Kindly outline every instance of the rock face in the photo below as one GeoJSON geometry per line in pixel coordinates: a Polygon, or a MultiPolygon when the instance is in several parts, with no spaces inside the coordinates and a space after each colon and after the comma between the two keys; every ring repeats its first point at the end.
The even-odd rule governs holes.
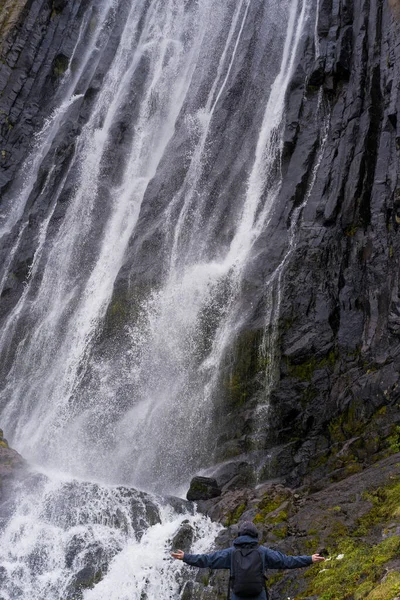
{"type": "Polygon", "coordinates": [[[0,188],[3,202],[7,199],[7,191],[32,142],[32,134],[36,132],[57,102],[57,90],[63,74],[67,68],[78,36],[80,20],[84,18],[88,3],[80,0],[20,0],[11,2],[7,0],[1,7],[0,20],[1,45],[0,78],[0,134],[1,156],[0,188]]]}
{"type": "MultiPolygon", "coordinates": [[[[270,227],[257,241],[244,278],[241,303],[248,320],[224,356],[215,411],[220,426],[209,451],[209,463],[223,462],[223,485],[228,485],[230,472],[239,474],[237,488],[252,481],[278,478],[283,484],[316,486],[331,479],[339,480],[398,448],[400,344],[399,254],[400,200],[399,165],[400,141],[399,98],[400,62],[398,1],[320,0],[316,29],[308,28],[288,95],[282,163],[283,182],[270,227]],[[267,300],[264,282],[275,272],[276,289],[273,298],[276,320],[269,328],[274,347],[267,357],[263,346],[267,300]],[[286,255],[282,270],[276,270],[286,255]]],[[[12,196],[18,167],[29,148],[32,137],[56,104],[64,71],[70,66],[81,20],[87,19],[87,33],[93,25],[96,6],[85,0],[5,2],[3,17],[0,73],[1,157],[0,185],[4,206],[12,196]]],[[[164,204],[181,186],[187,165],[181,158],[190,154],[183,120],[179,120],[167,156],[147,190],[136,234],[132,237],[124,266],[117,279],[99,353],[117,338],[151,285],[157,285],[162,275],[153,259],[162,244],[164,204]]],[[[220,239],[229,240],[233,207],[254,152],[254,136],[260,124],[260,109],[251,104],[258,88],[267,84],[261,58],[269,52],[262,31],[263,6],[253,2],[247,25],[250,42],[239,61],[247,67],[233,74],[221,115],[214,120],[215,133],[224,130],[228,141],[236,123],[231,114],[253,115],[239,120],[240,134],[248,140],[242,149],[241,172],[233,171],[225,191],[226,163],[235,164],[236,144],[217,142],[210,150],[209,163],[217,168],[204,174],[204,185],[210,185],[210,208],[217,195],[221,200],[220,239]]],[[[89,81],[83,79],[76,88],[83,94],[60,139],[55,139],[26,208],[27,236],[14,257],[3,292],[2,309],[4,316],[22,295],[42,221],[55,190],[70,164],[76,137],[84,124],[115,48],[120,23],[113,20],[103,57],[89,81]],[[46,176],[54,162],[55,168],[51,189],[42,194],[46,176]]],[[[130,125],[125,117],[115,133],[115,151],[120,158],[124,152],[124,134],[130,125]]],[[[56,231],[74,183],[73,177],[54,214],[52,226],[56,231]]],[[[4,256],[15,237],[15,231],[5,243],[4,256]]],[[[118,180],[118,166],[105,175],[118,180]]]]}
{"type": "Polygon", "coordinates": [[[258,241],[254,260],[247,273],[247,286],[257,307],[252,320],[228,353],[222,384],[225,388],[223,413],[226,428],[217,441],[216,455],[222,459],[262,449],[264,460],[259,454],[252,460],[264,477],[286,477],[291,484],[300,484],[317,467],[315,480],[328,471],[340,469],[340,459],[334,467],[332,461],[342,446],[342,459],[352,456],[354,468],[360,468],[378,452],[387,450],[397,433],[399,388],[399,292],[398,288],[400,203],[399,172],[400,142],[399,47],[397,43],[400,29],[397,3],[345,1],[321,1],[317,24],[318,58],[315,62],[311,50],[315,42],[309,38],[299,63],[288,100],[284,156],[284,182],[274,217],[273,243],[265,237],[258,241]],[[286,260],[275,305],[278,316],[276,326],[276,350],[272,360],[272,388],[267,416],[267,429],[260,422],[260,413],[253,410],[254,402],[263,399],[265,376],[271,365],[263,365],[259,350],[262,339],[262,281],[277,261],[271,247],[281,248],[288,228],[298,217],[296,211],[301,206],[302,219],[292,232],[296,241],[286,260]],[[235,378],[238,383],[233,388],[228,382],[235,378]]]}

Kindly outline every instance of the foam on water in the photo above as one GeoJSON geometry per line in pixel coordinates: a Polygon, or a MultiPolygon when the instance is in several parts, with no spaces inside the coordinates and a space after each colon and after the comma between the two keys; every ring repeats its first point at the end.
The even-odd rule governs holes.
{"type": "Polygon", "coordinates": [[[7,600],[22,598],[33,600],[61,600],[72,595],[78,581],[93,583],[104,577],[95,587],[84,591],[83,598],[123,600],[140,600],[145,593],[149,597],[176,600],[182,587],[185,566],[170,557],[173,537],[184,520],[194,529],[194,550],[201,552],[209,550],[219,527],[198,513],[193,514],[181,508],[179,512],[159,499],[124,488],[82,481],[48,472],[34,475],[34,484],[24,482],[15,491],[15,513],[3,529],[0,547],[0,580],[1,597],[7,600]],[[159,522],[151,524],[156,517],[159,522]]]}

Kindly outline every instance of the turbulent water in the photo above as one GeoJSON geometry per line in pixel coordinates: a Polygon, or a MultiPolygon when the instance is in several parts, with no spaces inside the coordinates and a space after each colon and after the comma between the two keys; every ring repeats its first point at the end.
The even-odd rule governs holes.
{"type": "Polygon", "coordinates": [[[143,522],[141,536],[130,513],[123,528],[98,515],[127,510],[117,484],[164,493],[181,493],[196,470],[209,465],[210,440],[213,435],[213,403],[223,354],[248,316],[239,302],[244,271],[257,238],[267,229],[281,184],[280,161],[286,96],[305,28],[315,16],[308,0],[227,1],[193,0],[103,0],[84,20],[75,51],[49,115],[3,206],[1,232],[9,253],[0,273],[0,288],[7,284],[13,261],[29,235],[34,241],[34,253],[23,291],[1,328],[0,349],[2,354],[1,425],[15,447],[45,474],[28,490],[20,491],[0,542],[4,599],[67,598],[72,578],[85,566],[85,555],[95,547],[107,555],[108,573],[94,588],[83,593],[85,599],[158,597],[175,599],[179,592],[179,565],[166,570],[164,561],[171,537],[185,517],[197,527],[199,549],[211,544],[215,530],[205,518],[183,515],[160,505],[160,523],[143,522]],[[261,74],[246,108],[251,126],[235,108],[235,86],[246,71],[249,47],[261,74]],[[57,151],[75,123],[79,123],[67,167],[57,167],[57,151]],[[61,500],[69,484],[77,487],[78,507],[61,500]],[[123,314],[125,322],[122,334],[113,338],[110,322],[123,314]],[[116,292],[121,272],[129,284],[121,299],[116,292]],[[80,547],[68,561],[70,543],[78,535],[80,547]],[[253,39],[265,40],[259,56],[253,39]],[[106,60],[106,50],[115,45],[112,60],[106,60]]]}

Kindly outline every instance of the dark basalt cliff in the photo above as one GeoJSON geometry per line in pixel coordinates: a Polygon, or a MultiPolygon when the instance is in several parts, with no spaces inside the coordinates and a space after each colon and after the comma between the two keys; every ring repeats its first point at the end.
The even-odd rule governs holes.
{"type": "Polygon", "coordinates": [[[277,330],[277,363],[264,440],[269,455],[263,475],[285,476],[292,485],[304,482],[323,484],[360,469],[386,452],[398,437],[399,405],[399,265],[400,189],[399,174],[400,140],[399,41],[398,3],[322,0],[318,22],[320,57],[314,62],[314,40],[309,39],[299,63],[288,100],[284,164],[284,183],[274,217],[275,225],[272,242],[266,236],[257,243],[256,255],[248,272],[244,297],[261,296],[251,328],[238,341],[227,361],[238,385],[227,387],[225,411],[229,414],[229,439],[236,437],[236,445],[226,442],[227,454],[260,447],[260,426],[257,439],[243,433],[252,429],[258,418],[252,410],[252,400],[263,396],[263,380],[260,368],[259,346],[263,331],[257,329],[264,300],[263,281],[285,251],[282,242],[296,214],[296,207],[303,205],[302,224],[293,232],[297,242],[283,269],[277,330]],[[319,149],[325,143],[315,183],[313,177],[319,149]],[[314,120],[321,102],[324,108],[321,119],[314,120]]]}
{"type": "Polygon", "coordinates": [[[90,3],[85,1],[51,0],[19,0],[13,2],[7,1],[2,5],[0,15],[1,54],[0,67],[0,134],[1,156],[0,186],[2,202],[9,197],[7,193],[32,143],[32,136],[40,127],[51,112],[58,99],[57,90],[63,74],[66,70],[77,40],[80,25],[90,3]]]}
{"type": "MultiPolygon", "coordinates": [[[[400,342],[399,250],[400,204],[399,160],[400,146],[400,43],[399,5],[396,0],[320,0],[316,33],[310,25],[288,95],[283,161],[283,183],[269,230],[258,239],[244,278],[242,294],[243,307],[254,306],[247,325],[225,357],[215,417],[221,421],[214,451],[214,462],[233,461],[219,472],[224,482],[242,485],[255,479],[249,464],[257,466],[260,479],[281,477],[290,485],[317,484],[355,472],[398,446],[400,342]],[[279,294],[275,294],[276,325],[270,327],[275,349],[267,359],[260,350],[266,310],[265,282],[281,262],[279,294]],[[270,401],[263,424],[255,407],[266,399],[265,370],[272,371],[270,401]],[[315,60],[316,38],[320,47],[315,60]]],[[[78,25],[86,18],[89,32],[97,8],[87,0],[30,0],[6,4],[2,11],[0,82],[1,162],[0,187],[5,205],[15,191],[14,180],[33,136],[57,102],[63,72],[67,69],[78,37],[78,25]]],[[[183,182],[185,162],[184,124],[178,120],[177,132],[171,142],[167,157],[149,187],[137,229],[115,288],[115,301],[133,304],[112,323],[112,311],[108,314],[101,344],[118,335],[143,291],[163,277],[151,260],[162,244],[162,216],[165,202],[183,182]],[[182,163],[179,171],[173,169],[173,160],[182,163]],[[140,271],[129,260],[135,254],[140,271]]],[[[105,41],[100,60],[76,87],[82,94],[60,138],[54,141],[25,212],[28,235],[13,259],[2,299],[3,315],[14,305],[21,294],[32,257],[39,224],[51,196],[51,190],[40,196],[45,176],[54,160],[54,190],[72,158],[75,137],[84,123],[116,45],[118,24],[110,23],[110,37],[105,41]]],[[[226,103],[215,123],[215,131],[224,129],[228,141],[222,149],[218,143],[210,150],[216,170],[209,174],[210,203],[226,182],[223,238],[229,239],[229,213],[255,145],[249,142],[242,149],[244,158],[238,171],[235,166],[236,145],[229,142],[232,112],[252,115],[252,94],[262,83],[262,71],[257,80],[257,71],[268,48],[259,28],[261,7],[250,11],[248,52],[239,59],[242,68],[233,76],[226,103]],[[226,164],[234,165],[227,175],[226,164]]],[[[242,132],[256,131],[261,118],[258,113],[239,120],[242,132]]],[[[116,130],[116,153],[123,153],[124,132],[129,125],[122,120],[116,130]]],[[[54,228],[66,209],[60,203],[54,218],[54,228]]],[[[11,232],[2,253],[6,253],[17,232],[11,232]]],[[[118,177],[118,166],[108,171],[107,176],[118,177]]]]}

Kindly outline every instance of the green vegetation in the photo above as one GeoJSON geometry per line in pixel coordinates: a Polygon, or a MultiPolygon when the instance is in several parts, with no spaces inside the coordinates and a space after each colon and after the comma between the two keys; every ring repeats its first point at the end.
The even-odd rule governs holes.
{"type": "Polygon", "coordinates": [[[223,386],[226,392],[226,402],[235,409],[245,404],[260,386],[261,382],[257,380],[257,374],[265,370],[269,359],[260,353],[260,348],[263,336],[263,330],[250,330],[242,332],[234,344],[225,358],[225,362],[227,363],[226,374],[223,380],[223,386]]]}
{"type": "Polygon", "coordinates": [[[257,507],[258,511],[256,515],[253,520],[254,524],[267,522],[268,523],[280,523],[287,520],[288,516],[286,511],[280,511],[279,515],[274,514],[269,517],[268,516],[279,508],[288,497],[288,494],[273,494],[272,496],[268,493],[264,495],[262,500],[257,507]]]}
{"type": "Polygon", "coordinates": [[[287,525],[283,525],[280,527],[276,528],[272,530],[272,534],[277,538],[279,539],[283,539],[287,537],[288,533],[288,527],[287,525]]]}
{"type": "MultiPolygon", "coordinates": [[[[0,116],[1,114],[4,118],[4,122],[5,122],[7,126],[9,131],[13,129],[14,126],[9,119],[9,117],[7,113],[3,110],[0,109],[0,116]]],[[[2,154],[2,156],[4,151],[4,156],[5,156],[5,152],[3,149],[2,154]]]]}
{"type": "Polygon", "coordinates": [[[5,0],[1,3],[0,14],[0,48],[7,35],[17,24],[21,14],[26,4],[26,0],[5,0]]]}
{"type": "MultiPolygon", "coordinates": [[[[336,528],[331,528],[328,540],[329,549],[332,559],[322,565],[314,565],[306,574],[309,584],[305,593],[297,597],[297,600],[315,595],[320,600],[390,600],[400,593],[400,573],[388,570],[385,566],[391,560],[398,557],[400,552],[400,536],[397,529],[400,524],[400,482],[397,478],[392,484],[363,494],[364,500],[369,500],[372,504],[371,510],[359,519],[354,530],[350,532],[343,524],[337,521],[336,528]],[[383,540],[375,544],[366,540],[375,527],[383,527],[383,540]]],[[[330,512],[339,512],[340,507],[331,507],[330,512]]],[[[312,545],[319,539],[313,538],[312,545]]]]}
{"type": "Polygon", "coordinates": [[[350,237],[354,236],[358,229],[358,226],[354,224],[347,226],[344,231],[344,234],[349,237],[350,237]]]}
{"type": "Polygon", "coordinates": [[[242,515],[246,509],[247,504],[246,503],[242,503],[233,511],[229,512],[226,518],[224,525],[226,527],[230,526],[237,523],[242,515]]]}
{"type": "Polygon", "coordinates": [[[53,1],[52,4],[52,9],[50,17],[52,19],[56,17],[57,15],[61,14],[63,9],[62,7],[57,5],[57,3],[53,1]]]}
{"type": "Polygon", "coordinates": [[[391,453],[395,453],[400,452],[400,427],[398,424],[394,429],[393,433],[387,439],[389,449],[391,453]]]}
{"type": "Polygon", "coordinates": [[[69,63],[69,59],[64,55],[62,54],[58,54],[54,60],[53,67],[53,75],[56,77],[60,77],[65,73],[68,68],[69,63]]]}
{"type": "Polygon", "coordinates": [[[288,361],[287,363],[289,376],[293,376],[302,381],[310,381],[314,372],[321,369],[326,368],[333,369],[336,359],[336,353],[333,349],[327,356],[319,360],[315,357],[313,357],[307,361],[299,364],[295,364],[288,361]]]}
{"type": "Polygon", "coordinates": [[[385,487],[379,488],[371,492],[364,492],[363,499],[371,502],[373,506],[371,510],[365,515],[359,519],[357,528],[353,535],[366,535],[370,529],[376,525],[383,524],[392,521],[400,522],[400,482],[396,479],[393,483],[385,487]]]}
{"type": "Polygon", "coordinates": [[[345,539],[338,544],[335,556],[330,562],[324,563],[324,567],[318,566],[312,567],[306,574],[312,581],[304,597],[312,595],[318,595],[319,600],[337,600],[371,598],[370,593],[377,585],[384,575],[384,564],[397,556],[400,550],[400,540],[399,536],[393,536],[374,546],[369,545],[355,540],[345,539]],[[343,555],[342,561],[337,559],[343,555]]]}

